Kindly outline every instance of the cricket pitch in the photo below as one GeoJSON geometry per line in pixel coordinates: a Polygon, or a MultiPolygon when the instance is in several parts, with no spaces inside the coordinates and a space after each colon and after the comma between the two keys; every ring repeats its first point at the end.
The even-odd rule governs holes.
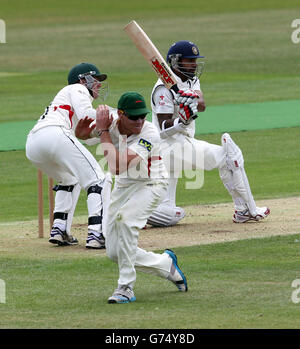
{"type": "MultiPolygon", "coordinates": [[[[268,206],[272,212],[269,217],[259,222],[252,222],[237,224],[232,222],[233,208],[232,203],[208,205],[185,206],[186,216],[177,226],[162,228],[154,228],[150,226],[140,231],[139,242],[139,247],[148,250],[160,250],[179,247],[215,243],[219,243],[244,239],[268,237],[279,235],[299,234],[299,244],[300,242],[300,216],[299,212],[300,202],[300,197],[285,198],[257,201],[258,206],[268,206]]],[[[74,258],[80,256],[105,256],[105,250],[88,250],[84,247],[87,233],[87,217],[83,216],[75,217],[72,228],[72,233],[79,241],[79,245],[62,247],[48,243],[49,233],[49,223],[45,218],[45,230],[43,238],[38,238],[38,221],[0,223],[1,242],[0,251],[1,255],[17,254],[26,258],[69,258],[74,258]]]]}

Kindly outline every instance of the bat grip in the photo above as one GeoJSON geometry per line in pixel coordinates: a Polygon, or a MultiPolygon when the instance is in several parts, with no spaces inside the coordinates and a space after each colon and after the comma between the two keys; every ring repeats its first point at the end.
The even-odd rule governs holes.
{"type": "Polygon", "coordinates": [[[178,86],[176,85],[178,84],[174,84],[170,89],[171,89],[177,94],[179,90],[178,86]]]}

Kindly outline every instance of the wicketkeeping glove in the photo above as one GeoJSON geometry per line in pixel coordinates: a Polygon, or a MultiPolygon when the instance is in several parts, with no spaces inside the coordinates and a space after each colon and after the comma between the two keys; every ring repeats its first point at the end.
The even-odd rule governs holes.
{"type": "Polygon", "coordinates": [[[175,103],[179,106],[179,120],[186,125],[188,124],[198,116],[197,114],[198,110],[198,94],[194,91],[190,89],[186,90],[179,90],[174,99],[175,103]]]}

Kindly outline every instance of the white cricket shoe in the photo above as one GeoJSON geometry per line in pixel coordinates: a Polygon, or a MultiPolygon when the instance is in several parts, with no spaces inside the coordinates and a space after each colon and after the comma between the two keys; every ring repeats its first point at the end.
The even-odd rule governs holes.
{"type": "Polygon", "coordinates": [[[126,303],[133,302],[137,299],[135,298],[133,290],[128,286],[126,285],[122,286],[124,285],[120,286],[116,289],[115,290],[112,296],[108,298],[108,303],[112,304],[115,303],[121,304],[126,303]]]}
{"type": "Polygon", "coordinates": [[[168,254],[171,259],[172,259],[172,263],[170,271],[170,273],[167,279],[174,283],[180,292],[187,292],[188,290],[187,281],[185,276],[179,267],[177,263],[177,257],[175,253],[171,250],[167,249],[163,252],[167,254],[168,254]]]}
{"type": "Polygon", "coordinates": [[[250,221],[258,221],[263,219],[267,217],[270,213],[270,209],[267,207],[257,207],[256,209],[256,213],[255,215],[251,215],[248,209],[247,209],[243,211],[235,211],[234,215],[233,216],[233,222],[236,223],[244,223],[250,221]]]}
{"type": "Polygon", "coordinates": [[[88,234],[86,241],[86,248],[91,249],[105,249],[105,239],[102,233],[92,232],[94,231],[89,231],[88,234]]]}
{"type": "Polygon", "coordinates": [[[78,244],[78,240],[74,237],[71,235],[69,235],[65,232],[67,231],[63,231],[58,227],[53,226],[50,235],[49,242],[55,244],[60,245],[58,246],[76,245],[78,244]]]}

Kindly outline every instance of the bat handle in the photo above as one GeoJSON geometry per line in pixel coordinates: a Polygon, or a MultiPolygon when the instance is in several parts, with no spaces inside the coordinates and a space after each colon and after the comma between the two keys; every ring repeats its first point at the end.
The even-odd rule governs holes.
{"type": "Polygon", "coordinates": [[[177,85],[178,84],[174,84],[171,88],[176,94],[178,93],[179,89],[177,85]]]}

